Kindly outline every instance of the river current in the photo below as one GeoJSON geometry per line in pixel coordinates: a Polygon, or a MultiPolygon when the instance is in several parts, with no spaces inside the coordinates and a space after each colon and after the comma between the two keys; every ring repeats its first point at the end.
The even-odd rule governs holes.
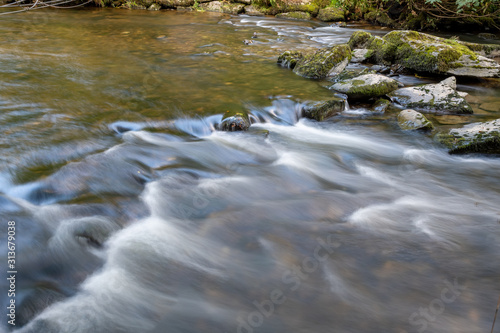
{"type": "MultiPolygon", "coordinates": [[[[0,210],[2,269],[7,261],[7,222],[16,221],[16,326],[8,325],[9,286],[3,278],[0,299],[3,311],[0,332],[38,333],[131,332],[317,333],[324,332],[490,332],[499,294],[500,212],[500,158],[481,155],[450,155],[426,134],[402,132],[397,126],[395,109],[380,115],[358,105],[324,123],[299,118],[303,102],[328,99],[333,93],[324,87],[329,83],[305,79],[275,65],[282,50],[316,48],[346,42],[354,31],[361,28],[382,36],[387,30],[351,25],[344,29],[317,22],[286,21],[267,17],[230,16],[220,14],[87,9],[83,10],[53,10],[3,16],[0,22],[0,210]],[[213,130],[226,110],[248,110],[255,121],[248,132],[228,133],[213,130]]],[[[430,116],[432,121],[444,127],[500,118],[500,86],[496,80],[459,82],[458,89],[469,93],[475,114],[468,116],[430,116]]],[[[434,78],[401,75],[398,79],[406,85],[435,82],[434,78]]]]}

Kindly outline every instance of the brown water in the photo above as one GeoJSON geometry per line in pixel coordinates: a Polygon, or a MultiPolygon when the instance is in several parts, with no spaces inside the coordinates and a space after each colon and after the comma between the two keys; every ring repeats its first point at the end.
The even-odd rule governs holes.
{"type": "MultiPolygon", "coordinates": [[[[275,65],[277,55],[285,49],[305,49],[346,42],[356,27],[338,28],[317,23],[214,14],[112,10],[60,10],[3,16],[0,23],[0,215],[6,235],[7,221],[16,220],[17,244],[17,332],[466,332],[489,332],[499,294],[500,207],[500,159],[486,156],[451,156],[427,136],[400,132],[395,121],[397,110],[377,115],[359,105],[325,123],[297,119],[301,102],[332,97],[324,82],[304,79],[275,65]],[[222,133],[212,131],[224,111],[243,109],[250,111],[256,122],[247,133],[222,133]]],[[[458,89],[469,92],[475,116],[430,116],[434,122],[445,126],[500,118],[500,86],[497,81],[461,81],[458,89]]],[[[399,76],[406,85],[433,82],[437,79],[399,76]]],[[[1,292],[2,307],[8,304],[7,292],[1,292]]],[[[0,331],[13,328],[4,319],[0,331]]]]}

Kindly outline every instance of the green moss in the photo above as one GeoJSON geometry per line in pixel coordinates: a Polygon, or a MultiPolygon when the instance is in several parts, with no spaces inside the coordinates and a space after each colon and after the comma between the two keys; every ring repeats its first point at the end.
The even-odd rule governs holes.
{"type": "Polygon", "coordinates": [[[341,112],[345,110],[345,100],[338,98],[334,99],[324,102],[320,102],[310,103],[304,107],[303,113],[305,117],[319,121],[322,121],[326,119],[336,115],[341,112]]]}
{"type": "Polygon", "coordinates": [[[325,7],[327,8],[320,9],[317,18],[322,21],[327,22],[332,22],[345,21],[345,13],[343,9],[334,7],[325,7]]]}
{"type": "Polygon", "coordinates": [[[397,49],[395,56],[395,61],[406,67],[417,71],[428,72],[440,72],[444,73],[450,69],[460,65],[452,64],[464,55],[468,55],[472,60],[477,60],[477,55],[468,48],[455,40],[449,39],[443,39],[429,35],[412,31],[394,31],[384,36],[385,40],[395,45],[397,49]]]}
{"type": "Polygon", "coordinates": [[[291,69],[294,69],[298,61],[299,61],[304,57],[302,53],[298,51],[286,51],[283,53],[278,57],[277,64],[283,67],[291,69]]]}
{"type": "Polygon", "coordinates": [[[382,26],[391,27],[396,27],[397,23],[389,17],[387,13],[379,10],[372,10],[367,13],[364,14],[364,19],[370,22],[378,24],[382,26]]]}
{"type": "Polygon", "coordinates": [[[340,81],[329,88],[346,94],[351,98],[355,99],[368,98],[382,96],[397,89],[399,84],[394,80],[379,80],[379,82],[370,84],[368,77],[359,76],[359,77],[350,80],[340,81]]]}
{"type": "Polygon", "coordinates": [[[500,134],[497,132],[492,132],[491,135],[485,138],[481,135],[478,135],[471,138],[467,137],[456,136],[452,134],[448,133],[439,133],[436,137],[436,141],[437,141],[449,148],[449,154],[482,153],[500,154],[500,134]]]}
{"type": "Polygon", "coordinates": [[[351,49],[362,48],[366,48],[367,45],[369,41],[373,39],[373,35],[369,33],[364,31],[358,30],[353,33],[350,38],[348,42],[348,44],[351,49]]]}
{"type": "Polygon", "coordinates": [[[331,69],[338,65],[346,59],[351,60],[351,49],[346,43],[329,48],[325,48],[318,51],[313,54],[306,56],[298,62],[294,70],[295,73],[304,77],[317,79],[326,77],[329,73],[331,69]]]}
{"type": "Polygon", "coordinates": [[[278,14],[276,16],[277,18],[281,18],[299,20],[310,20],[311,18],[311,14],[305,12],[301,12],[298,11],[294,12],[290,12],[278,14]]]}
{"type": "Polygon", "coordinates": [[[463,45],[472,51],[485,56],[496,56],[500,55],[500,45],[498,44],[483,44],[464,42],[460,42],[461,45],[463,45]]]}
{"type": "Polygon", "coordinates": [[[353,80],[353,88],[348,91],[347,95],[352,98],[371,97],[376,97],[385,95],[388,92],[397,89],[397,85],[398,84],[394,85],[388,82],[382,82],[376,85],[365,85],[363,80],[353,80]]]}

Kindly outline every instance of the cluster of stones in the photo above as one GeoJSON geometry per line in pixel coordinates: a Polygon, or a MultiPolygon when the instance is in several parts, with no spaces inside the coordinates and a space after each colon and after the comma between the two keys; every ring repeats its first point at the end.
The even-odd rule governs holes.
{"type": "Polygon", "coordinates": [[[344,10],[334,7],[321,8],[311,0],[303,0],[296,2],[276,2],[276,5],[270,7],[260,6],[252,0],[232,0],[228,1],[210,0],[137,0],[131,1],[116,0],[115,6],[120,6],[125,8],[157,10],[164,9],[174,9],[183,11],[190,10],[199,10],[224,13],[236,15],[243,14],[255,16],[274,15],[280,18],[299,20],[308,20],[315,18],[325,22],[336,22],[345,21],[345,14],[344,10]]]}
{"type": "MultiPolygon", "coordinates": [[[[456,77],[500,78],[500,64],[486,56],[497,57],[500,53],[500,46],[466,43],[437,37],[413,31],[393,31],[380,38],[363,31],[356,31],[347,44],[338,45],[321,49],[307,55],[296,51],[287,51],[280,55],[277,62],[281,66],[291,69],[298,75],[313,79],[326,79],[334,82],[329,88],[353,101],[374,102],[373,109],[383,112],[390,104],[402,110],[396,117],[401,130],[425,130],[431,134],[435,126],[421,113],[452,114],[464,115],[473,113],[473,109],[466,100],[467,93],[456,91],[456,77]],[[409,87],[404,87],[400,82],[379,72],[391,72],[390,68],[418,73],[449,76],[438,83],[409,87]],[[380,71],[371,70],[355,71],[345,69],[350,62],[370,63],[380,71]]],[[[466,153],[471,152],[500,153],[500,119],[491,122],[466,125],[463,129],[440,132],[435,136],[439,142],[447,146],[451,153],[466,153]]],[[[303,116],[320,121],[342,112],[346,103],[337,97],[329,101],[313,104],[304,109],[303,116]]]]}

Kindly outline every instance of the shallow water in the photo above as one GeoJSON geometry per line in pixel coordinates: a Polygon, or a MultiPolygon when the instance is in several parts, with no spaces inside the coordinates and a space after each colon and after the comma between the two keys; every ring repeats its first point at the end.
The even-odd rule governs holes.
{"type": "MultiPolygon", "coordinates": [[[[375,115],[360,104],[330,121],[320,123],[298,118],[301,102],[332,97],[324,82],[304,79],[275,65],[276,56],[285,49],[305,49],[346,42],[356,27],[340,28],[317,23],[203,13],[150,12],[118,10],[86,10],[78,11],[42,11],[3,17],[0,26],[0,149],[0,215],[6,235],[7,221],[16,221],[17,268],[16,293],[17,332],[489,332],[499,294],[500,211],[498,207],[500,159],[486,156],[451,156],[428,136],[400,132],[395,121],[397,110],[375,115]],[[223,133],[212,130],[226,110],[250,110],[256,123],[246,133],[223,133]],[[255,32],[259,35],[250,46],[242,42],[255,32]]],[[[435,122],[446,126],[499,118],[500,87],[497,80],[459,82],[459,89],[469,92],[475,116],[429,116],[435,122]]],[[[398,77],[406,85],[433,82],[436,78],[398,77]]],[[[4,291],[0,298],[4,310],[10,299],[4,291]]],[[[3,320],[1,330],[12,328],[3,320]]],[[[379,35],[385,30],[370,30],[379,35]]]]}

